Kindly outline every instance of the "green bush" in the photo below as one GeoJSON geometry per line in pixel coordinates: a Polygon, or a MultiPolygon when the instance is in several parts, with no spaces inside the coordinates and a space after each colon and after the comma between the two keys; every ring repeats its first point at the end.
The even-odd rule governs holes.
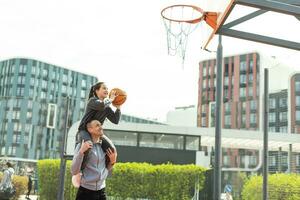
{"type": "MultiPolygon", "coordinates": [[[[272,174],[274,175],[269,175],[268,179],[268,193],[269,199],[278,200],[300,200],[300,176],[295,174],[272,174]]],[[[262,199],[262,187],[263,181],[261,176],[253,176],[248,180],[244,186],[242,194],[243,199],[249,200],[253,200],[262,199]]]]}
{"type": "MultiPolygon", "coordinates": [[[[106,190],[107,194],[115,199],[138,198],[143,198],[159,200],[170,200],[168,199],[176,200],[176,199],[180,200],[191,199],[194,194],[195,185],[200,191],[204,185],[204,168],[193,165],[174,165],[170,164],[158,165],[153,165],[145,163],[118,163],[114,168],[112,176],[107,179],[106,184],[106,190]]],[[[59,160],[42,160],[38,162],[39,186],[39,191],[41,200],[45,200],[56,199],[59,173],[59,160]]],[[[68,200],[75,199],[76,189],[72,186],[71,181],[70,166],[72,162],[67,162],[67,165],[65,181],[65,199],[68,200]]]]}
{"type": "MultiPolygon", "coordinates": [[[[12,181],[14,186],[15,186],[16,190],[16,194],[14,198],[13,199],[13,200],[17,200],[18,199],[20,195],[24,194],[27,190],[28,177],[24,176],[13,175],[13,177],[12,181]]],[[[4,174],[0,174],[0,183],[2,179],[2,175],[4,174]]]]}

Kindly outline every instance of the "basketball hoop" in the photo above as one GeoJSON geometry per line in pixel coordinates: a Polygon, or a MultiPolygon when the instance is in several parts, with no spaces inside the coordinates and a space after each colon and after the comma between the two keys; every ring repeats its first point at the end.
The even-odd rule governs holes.
{"type": "Polygon", "coordinates": [[[161,15],[167,32],[167,36],[168,54],[173,56],[179,54],[182,59],[183,64],[185,59],[185,54],[187,46],[188,37],[198,26],[202,20],[207,21],[205,22],[213,28],[217,27],[216,26],[217,13],[211,12],[205,12],[199,7],[192,5],[173,5],[165,8],[161,11],[161,15]]]}

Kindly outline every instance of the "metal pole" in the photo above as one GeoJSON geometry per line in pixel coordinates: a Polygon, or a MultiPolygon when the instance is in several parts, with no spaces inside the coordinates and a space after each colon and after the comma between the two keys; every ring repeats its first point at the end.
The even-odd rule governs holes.
{"type": "Polygon", "coordinates": [[[291,173],[293,172],[292,165],[292,144],[289,144],[288,160],[288,172],[291,173]]]}
{"type": "Polygon", "coordinates": [[[216,95],[216,107],[215,128],[215,152],[214,173],[214,200],[220,200],[221,194],[221,151],[222,153],[221,144],[221,114],[222,116],[221,109],[222,89],[222,50],[223,52],[222,45],[222,37],[220,34],[218,38],[219,40],[217,51],[217,72],[216,76],[217,80],[216,95]]]}
{"type": "Polygon", "coordinates": [[[63,200],[64,198],[64,189],[65,175],[66,163],[66,159],[64,158],[65,152],[65,145],[67,137],[68,126],[68,122],[69,118],[68,119],[69,113],[70,99],[71,98],[67,97],[66,102],[67,106],[66,104],[67,111],[66,109],[66,115],[65,120],[66,118],[65,124],[65,128],[62,139],[62,144],[60,154],[61,161],[60,164],[60,172],[58,189],[57,200],[63,200]]]}
{"type": "Polygon", "coordinates": [[[282,147],[279,147],[278,158],[278,172],[281,173],[282,171],[282,147]]]}
{"type": "Polygon", "coordinates": [[[269,80],[267,79],[269,78],[268,73],[268,69],[264,69],[264,117],[264,125],[263,129],[264,127],[263,150],[263,164],[264,162],[263,169],[263,200],[267,200],[268,198],[268,175],[268,111],[269,113],[268,100],[269,99],[268,84],[269,80]]]}

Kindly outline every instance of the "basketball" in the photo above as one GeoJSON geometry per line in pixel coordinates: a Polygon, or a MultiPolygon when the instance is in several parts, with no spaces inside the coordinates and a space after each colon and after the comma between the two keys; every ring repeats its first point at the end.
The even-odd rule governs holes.
{"type": "Polygon", "coordinates": [[[126,100],[127,99],[127,95],[126,92],[118,88],[115,88],[111,89],[111,90],[109,94],[109,98],[111,96],[111,92],[114,91],[116,91],[116,97],[112,103],[115,106],[119,106],[123,104],[126,100]]]}

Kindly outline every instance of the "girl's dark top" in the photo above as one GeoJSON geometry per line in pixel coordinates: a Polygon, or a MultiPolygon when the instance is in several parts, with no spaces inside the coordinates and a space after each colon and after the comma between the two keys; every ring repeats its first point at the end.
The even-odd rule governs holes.
{"type": "Polygon", "coordinates": [[[98,120],[102,125],[107,117],[112,123],[117,124],[119,123],[121,113],[119,109],[116,109],[115,113],[108,105],[105,105],[104,101],[102,101],[96,97],[91,97],[88,101],[86,108],[85,113],[80,123],[78,130],[86,130],[86,124],[93,120],[98,120]]]}

